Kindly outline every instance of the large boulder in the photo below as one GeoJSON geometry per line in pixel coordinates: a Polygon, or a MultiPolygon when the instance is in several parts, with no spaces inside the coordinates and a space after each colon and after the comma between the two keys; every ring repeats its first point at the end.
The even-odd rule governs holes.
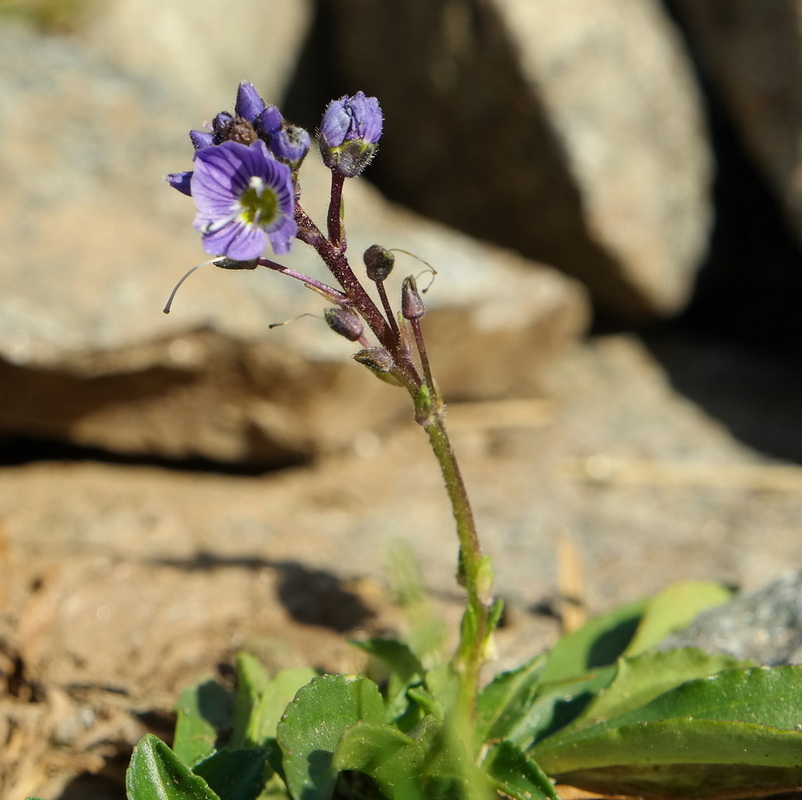
{"type": "Polygon", "coordinates": [[[657,0],[449,0],[410,0],[376,3],[366,0],[340,0],[329,4],[338,65],[345,69],[346,85],[378,95],[392,125],[385,138],[379,172],[395,195],[422,213],[557,266],[585,281],[600,307],[619,319],[640,321],[674,314],[686,303],[707,244],[711,213],[709,198],[711,161],[699,98],[688,59],[676,31],[657,0]]]}
{"type": "Polygon", "coordinates": [[[751,2],[747,0],[673,0],[675,5],[700,56],[701,60],[750,154],[781,204],[798,241],[802,242],[802,151],[799,144],[802,130],[802,3],[798,0],[773,0],[769,2],[751,2]]]}

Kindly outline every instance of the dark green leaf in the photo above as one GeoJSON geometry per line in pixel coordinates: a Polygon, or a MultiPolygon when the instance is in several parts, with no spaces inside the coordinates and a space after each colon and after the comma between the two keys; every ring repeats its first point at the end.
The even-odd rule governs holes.
{"type": "Polygon", "coordinates": [[[502,741],[490,751],[483,765],[494,787],[515,800],[560,800],[550,780],[535,762],[528,758],[524,752],[509,742],[502,741]]]}
{"type": "Polygon", "coordinates": [[[277,727],[277,738],[283,753],[283,765],[287,784],[295,800],[323,800],[331,796],[336,780],[337,770],[333,763],[333,754],[343,733],[358,721],[383,723],[384,705],[377,686],[366,678],[353,676],[326,675],[316,678],[298,691],[277,727]]]}
{"type": "Polygon", "coordinates": [[[266,780],[272,772],[267,765],[268,750],[264,749],[230,749],[226,748],[218,751],[195,766],[193,771],[196,775],[200,775],[222,800],[255,800],[259,795],[266,780]]]}
{"type": "Polygon", "coordinates": [[[540,742],[529,753],[551,777],[597,791],[622,791],[637,786],[640,794],[683,794],[704,797],[715,797],[739,790],[740,794],[766,787],[778,792],[802,785],[802,735],[797,726],[802,716],[802,667],[729,669],[707,678],[688,682],[661,695],[645,705],[577,731],[562,733],[540,742]]]}
{"type": "Polygon", "coordinates": [[[186,689],[180,696],[176,707],[177,719],[173,747],[175,753],[185,765],[191,766],[213,753],[222,734],[227,734],[231,729],[234,707],[234,694],[215,681],[208,679],[186,689]]]}
{"type": "Polygon", "coordinates": [[[129,767],[126,774],[126,790],[129,800],[217,800],[217,796],[202,778],[192,773],[166,744],[151,734],[147,734],[135,747],[129,767]]]}

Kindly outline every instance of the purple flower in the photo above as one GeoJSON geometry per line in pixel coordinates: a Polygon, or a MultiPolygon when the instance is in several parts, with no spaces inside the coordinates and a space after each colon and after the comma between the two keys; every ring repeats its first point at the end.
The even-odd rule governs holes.
{"type": "Polygon", "coordinates": [[[202,148],[195,153],[195,169],[191,177],[191,194],[198,208],[193,224],[202,234],[205,251],[214,255],[224,255],[240,262],[260,257],[264,251],[266,236],[276,254],[287,254],[297,231],[294,215],[295,196],[291,170],[270,155],[263,141],[258,140],[249,146],[238,142],[226,141],[217,146],[202,148]]]}
{"type": "Polygon", "coordinates": [[[360,90],[352,97],[347,95],[329,104],[324,114],[318,136],[322,156],[325,164],[345,177],[353,177],[361,173],[369,163],[375,153],[378,141],[381,136],[383,123],[382,114],[377,98],[367,96],[360,90]]]}

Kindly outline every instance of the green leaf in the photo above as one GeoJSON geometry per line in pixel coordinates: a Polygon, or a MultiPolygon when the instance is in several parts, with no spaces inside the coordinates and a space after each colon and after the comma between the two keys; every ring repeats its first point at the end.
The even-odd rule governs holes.
{"type": "Polygon", "coordinates": [[[227,733],[231,728],[234,710],[234,695],[214,680],[206,679],[186,689],[180,696],[176,706],[177,720],[173,744],[174,752],[184,764],[191,766],[214,752],[222,733],[227,733]]]}
{"type": "MultiPolygon", "coordinates": [[[[349,770],[356,770],[373,775],[402,748],[416,750],[422,755],[425,749],[423,743],[400,731],[392,725],[366,722],[357,722],[344,732],[340,740],[333,758],[334,767],[340,771],[349,770]]],[[[410,772],[417,772],[420,764],[410,764],[410,772]]]]}
{"type": "Polygon", "coordinates": [[[727,602],[732,596],[732,591],[718,583],[699,581],[685,581],[674,584],[648,600],[635,635],[626,650],[626,655],[636,655],[656,645],[671,633],[685,628],[703,611],[727,602]]]}
{"type": "Polygon", "coordinates": [[[541,678],[546,662],[546,655],[538,655],[516,669],[499,674],[479,693],[477,701],[475,725],[476,746],[490,739],[505,739],[522,714],[530,707],[542,683],[541,678]]]}
{"type": "Polygon", "coordinates": [[[473,800],[488,800],[488,787],[485,774],[476,767],[466,749],[464,740],[432,717],[426,717],[410,736],[391,726],[359,722],[344,732],[333,761],[339,770],[358,770],[372,777],[387,797],[403,800],[418,800],[466,798],[473,800]]]}
{"type": "MultiPolygon", "coordinates": [[[[362,641],[351,642],[354,646],[369,654],[386,665],[390,672],[391,684],[397,691],[406,686],[414,676],[423,676],[424,670],[419,659],[406,644],[394,639],[386,639],[375,638],[362,641]]],[[[388,693],[393,695],[393,689],[388,693]]]]}
{"type": "Polygon", "coordinates": [[[272,772],[267,765],[268,750],[264,749],[230,749],[226,748],[218,751],[194,767],[193,771],[196,775],[200,775],[222,800],[254,800],[260,795],[263,785],[272,772]]]}
{"type": "Polygon", "coordinates": [[[295,800],[324,800],[332,795],[338,771],[333,763],[333,754],[343,733],[358,721],[383,723],[384,705],[377,686],[365,677],[335,675],[326,675],[315,679],[298,691],[277,727],[277,738],[283,753],[283,763],[286,781],[295,800]]]}
{"type": "Polygon", "coordinates": [[[548,737],[561,730],[582,714],[600,692],[610,685],[615,676],[616,670],[614,666],[607,666],[592,671],[582,676],[568,681],[556,682],[542,686],[537,696],[530,705],[522,708],[519,716],[512,721],[505,738],[525,751],[534,743],[548,737]]]}
{"type": "Polygon", "coordinates": [[[647,604],[647,600],[641,600],[616,609],[606,614],[591,620],[578,630],[561,638],[551,650],[543,675],[544,682],[555,682],[578,677],[595,668],[610,665],[623,654],[632,640],[647,604]]]}
{"type": "Polygon", "coordinates": [[[255,748],[267,746],[275,740],[278,723],[286,708],[299,689],[319,675],[311,668],[294,668],[281,671],[272,680],[259,662],[250,654],[239,654],[237,666],[237,704],[234,719],[234,729],[229,745],[232,749],[243,748],[255,748]]]}
{"type": "MultiPolygon", "coordinates": [[[[252,735],[253,719],[255,711],[259,704],[270,683],[270,678],[262,664],[251,654],[243,652],[237,655],[236,664],[236,673],[237,679],[232,733],[228,745],[233,750],[258,746],[262,742],[253,740],[252,735]]],[[[271,735],[276,735],[274,730],[271,735]]]]}
{"type": "Polygon", "coordinates": [[[217,796],[202,777],[193,774],[167,745],[152,734],[147,734],[135,747],[126,775],[126,789],[128,800],[218,800],[217,796]]]}
{"type": "Polygon", "coordinates": [[[561,733],[540,742],[529,753],[549,775],[559,780],[596,791],[712,797],[767,789],[778,792],[802,786],[802,734],[796,726],[802,717],[802,667],[728,669],[710,677],[690,681],[657,697],[647,704],[574,732],[561,733]]]}
{"type": "Polygon", "coordinates": [[[521,750],[510,742],[502,741],[492,749],[483,763],[483,767],[489,776],[494,787],[515,800],[560,800],[553,785],[542,769],[521,750]]]}
{"type": "Polygon", "coordinates": [[[722,654],[712,655],[694,648],[648,652],[638,656],[619,659],[614,680],[588,707],[582,715],[561,731],[561,735],[642,707],[660,695],[689,681],[708,677],[727,669],[754,667],[754,662],[740,661],[731,656],[722,654]]]}

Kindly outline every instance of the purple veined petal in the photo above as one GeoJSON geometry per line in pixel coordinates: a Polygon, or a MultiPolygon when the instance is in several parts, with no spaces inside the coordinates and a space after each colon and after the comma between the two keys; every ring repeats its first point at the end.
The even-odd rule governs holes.
{"type": "Polygon", "coordinates": [[[173,173],[166,175],[165,179],[171,186],[187,196],[192,196],[191,187],[192,171],[182,171],[184,172],[173,173]]]}
{"type": "Polygon", "coordinates": [[[262,229],[246,225],[237,220],[233,220],[218,230],[203,235],[203,246],[207,253],[214,254],[223,254],[237,261],[249,261],[253,258],[259,258],[265,250],[265,233],[262,229]]]}
{"type": "Polygon", "coordinates": [[[263,141],[258,140],[249,146],[229,140],[217,146],[196,151],[195,166],[191,187],[197,210],[193,226],[202,233],[204,246],[209,253],[224,255],[236,260],[248,260],[258,257],[264,251],[266,234],[276,253],[287,253],[298,230],[294,219],[295,195],[290,167],[272,157],[263,141]],[[261,218],[266,211],[270,218],[261,218]]]}
{"type": "Polygon", "coordinates": [[[190,130],[189,136],[194,148],[197,150],[206,147],[214,145],[215,141],[214,134],[209,131],[190,130]]]}
{"type": "Polygon", "coordinates": [[[274,251],[278,255],[283,255],[289,252],[297,234],[297,225],[294,219],[290,217],[285,217],[281,224],[268,232],[268,238],[274,251]]]}
{"type": "Polygon", "coordinates": [[[265,109],[265,103],[253,85],[249,81],[244,81],[239,84],[235,106],[235,114],[253,123],[257,118],[265,109]]]}
{"type": "Polygon", "coordinates": [[[238,220],[232,220],[221,228],[203,234],[203,246],[207,253],[215,255],[224,255],[235,260],[246,261],[260,257],[265,250],[266,238],[264,231],[257,227],[247,225],[238,220]]]}

